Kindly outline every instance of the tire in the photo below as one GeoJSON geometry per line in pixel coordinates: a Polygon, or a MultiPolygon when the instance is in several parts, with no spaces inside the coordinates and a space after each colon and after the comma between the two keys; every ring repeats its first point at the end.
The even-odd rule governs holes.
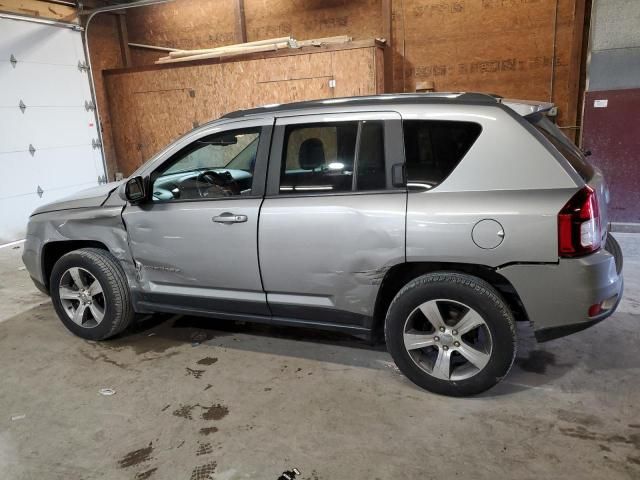
{"type": "Polygon", "coordinates": [[[498,383],[509,371],[515,358],[517,348],[514,316],[498,292],[485,281],[471,275],[449,272],[436,272],[415,278],[401,289],[390,304],[385,321],[385,337],[388,351],[403,374],[417,385],[434,393],[451,396],[469,396],[483,392],[498,383]]]}
{"type": "Polygon", "coordinates": [[[50,279],[50,291],[55,310],[64,325],[72,332],[82,338],[90,340],[105,340],[122,332],[130,325],[135,316],[131,302],[129,289],[124,271],[115,257],[107,251],[94,248],[83,248],[63,255],[54,265],[50,279]],[[77,287],[80,283],[84,287],[77,287]],[[93,282],[97,280],[98,286],[93,282]]]}
{"type": "Polygon", "coordinates": [[[614,256],[616,266],[616,270],[619,275],[623,269],[623,255],[622,250],[617,240],[609,233],[605,244],[605,248],[610,254],[614,256]]]}

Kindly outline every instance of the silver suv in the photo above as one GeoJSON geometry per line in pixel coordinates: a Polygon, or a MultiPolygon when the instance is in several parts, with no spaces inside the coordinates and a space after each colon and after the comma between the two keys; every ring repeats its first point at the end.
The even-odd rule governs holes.
{"type": "Polygon", "coordinates": [[[508,373],[516,353],[515,321],[530,321],[540,342],[586,328],[612,314],[622,297],[622,257],[618,244],[607,232],[608,193],[603,178],[546,115],[552,105],[504,99],[482,93],[390,95],[323,100],[265,107],[232,113],[188,133],[147,162],[126,181],[95,188],[36,210],[30,218],[23,260],[36,284],[51,295],[57,314],[68,329],[85,339],[102,340],[121,333],[134,319],[135,313],[165,312],[333,330],[372,337],[384,331],[387,347],[401,371],[419,386],[444,395],[471,395],[488,389],[508,373]]]}

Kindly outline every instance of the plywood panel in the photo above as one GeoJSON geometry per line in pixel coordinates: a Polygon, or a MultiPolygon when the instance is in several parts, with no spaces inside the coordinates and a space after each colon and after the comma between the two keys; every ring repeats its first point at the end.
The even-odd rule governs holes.
{"type": "Polygon", "coordinates": [[[257,95],[260,99],[261,104],[293,102],[315,99],[329,98],[333,97],[333,89],[329,87],[329,83],[330,77],[321,77],[319,78],[313,78],[267,82],[257,84],[257,95]]]}
{"type": "Polygon", "coordinates": [[[0,0],[0,11],[24,15],[40,17],[67,22],[78,23],[77,11],[74,7],[35,0],[0,0]]]}
{"type": "Polygon", "coordinates": [[[138,130],[138,136],[139,142],[135,149],[140,153],[140,162],[144,161],[163,148],[166,144],[168,139],[175,139],[193,129],[196,122],[195,101],[195,90],[186,88],[169,90],[137,92],[133,94],[131,99],[135,106],[136,125],[138,130]]]}
{"type": "Polygon", "coordinates": [[[152,65],[160,57],[165,55],[165,53],[157,50],[153,50],[130,46],[130,52],[131,56],[132,66],[152,65]]]}
{"type": "Polygon", "coordinates": [[[114,161],[116,156],[114,142],[111,134],[112,130],[111,126],[110,111],[106,90],[103,83],[103,70],[124,67],[118,38],[117,21],[116,15],[108,14],[102,14],[94,17],[88,30],[88,39],[92,62],[92,72],[95,88],[95,98],[98,106],[99,118],[103,134],[103,149],[107,165],[107,175],[112,181],[117,168],[114,161]]]}
{"type": "Polygon", "coordinates": [[[394,89],[413,91],[416,81],[432,80],[437,91],[483,91],[507,96],[556,102],[560,106],[560,122],[575,123],[575,107],[578,98],[568,98],[570,82],[575,80],[568,70],[571,61],[574,28],[581,27],[582,19],[574,18],[576,4],[575,0],[480,0],[476,1],[450,0],[407,0],[394,3],[395,74],[394,89]]]}
{"type": "MultiPolygon", "coordinates": [[[[332,63],[337,66],[334,70],[334,76],[336,81],[335,94],[336,97],[375,94],[378,88],[378,82],[376,78],[376,58],[375,51],[378,49],[369,49],[365,52],[360,50],[351,50],[335,52],[332,53],[332,63]]],[[[379,82],[384,80],[384,74],[381,79],[378,77],[379,82]]]]}
{"type": "Polygon", "coordinates": [[[286,35],[292,35],[296,38],[302,39],[347,34],[360,39],[382,36],[382,29],[381,0],[302,0],[284,1],[244,0],[247,34],[249,41],[286,35]]]}
{"type": "MultiPolygon", "coordinates": [[[[393,5],[393,84],[385,86],[388,91],[414,91],[416,81],[432,80],[438,91],[460,90],[492,92],[497,94],[543,100],[551,99],[559,106],[560,123],[566,126],[576,124],[580,74],[578,65],[572,61],[581,50],[581,35],[584,11],[584,0],[394,0],[393,5]]],[[[244,0],[248,41],[291,34],[297,38],[308,38],[344,34],[359,38],[370,38],[384,35],[382,0],[244,0]]],[[[233,2],[197,2],[193,0],[176,0],[167,4],[136,9],[129,23],[131,37],[140,42],[188,48],[216,46],[234,42],[233,2]]],[[[151,55],[140,54],[138,62],[149,62],[151,55]]]]}
{"type": "Polygon", "coordinates": [[[228,112],[265,104],[298,101],[339,96],[374,94],[381,83],[377,73],[380,69],[381,56],[377,53],[378,47],[369,46],[365,48],[348,49],[232,62],[155,67],[145,70],[125,70],[108,72],[105,78],[113,121],[112,126],[118,168],[126,174],[130,173],[154,153],[195,126],[217,118],[228,112]],[[337,82],[334,89],[328,82],[333,79],[337,82]]]}
{"type": "Polygon", "coordinates": [[[177,0],[172,2],[141,8],[130,9],[127,13],[127,24],[130,42],[185,49],[208,48],[236,43],[234,2],[226,0],[177,0]]]}

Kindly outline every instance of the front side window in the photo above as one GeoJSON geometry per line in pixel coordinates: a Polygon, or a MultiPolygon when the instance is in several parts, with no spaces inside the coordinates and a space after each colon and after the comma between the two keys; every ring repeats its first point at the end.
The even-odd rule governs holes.
{"type": "Polygon", "coordinates": [[[260,132],[260,128],[251,128],[213,134],[199,139],[183,149],[152,175],[153,187],[153,198],[156,202],[179,200],[207,199],[251,194],[255,164],[260,132]]]}
{"type": "Polygon", "coordinates": [[[457,166],[480,135],[481,125],[471,122],[419,120],[408,120],[403,122],[403,128],[408,188],[418,190],[429,190],[440,184],[457,166]]]}
{"type": "Polygon", "coordinates": [[[384,189],[386,184],[384,146],[384,124],[380,121],[349,121],[343,122],[296,125],[286,126],[280,181],[280,194],[331,193],[384,189]]]}

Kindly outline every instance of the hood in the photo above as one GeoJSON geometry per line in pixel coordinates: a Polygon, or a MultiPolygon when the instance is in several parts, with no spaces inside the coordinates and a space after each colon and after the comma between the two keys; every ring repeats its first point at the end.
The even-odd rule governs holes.
{"type": "Polygon", "coordinates": [[[55,201],[38,207],[32,214],[33,215],[54,211],[79,208],[96,207],[100,206],[106,201],[109,196],[123,181],[113,182],[82,190],[78,192],[55,201]]]}

